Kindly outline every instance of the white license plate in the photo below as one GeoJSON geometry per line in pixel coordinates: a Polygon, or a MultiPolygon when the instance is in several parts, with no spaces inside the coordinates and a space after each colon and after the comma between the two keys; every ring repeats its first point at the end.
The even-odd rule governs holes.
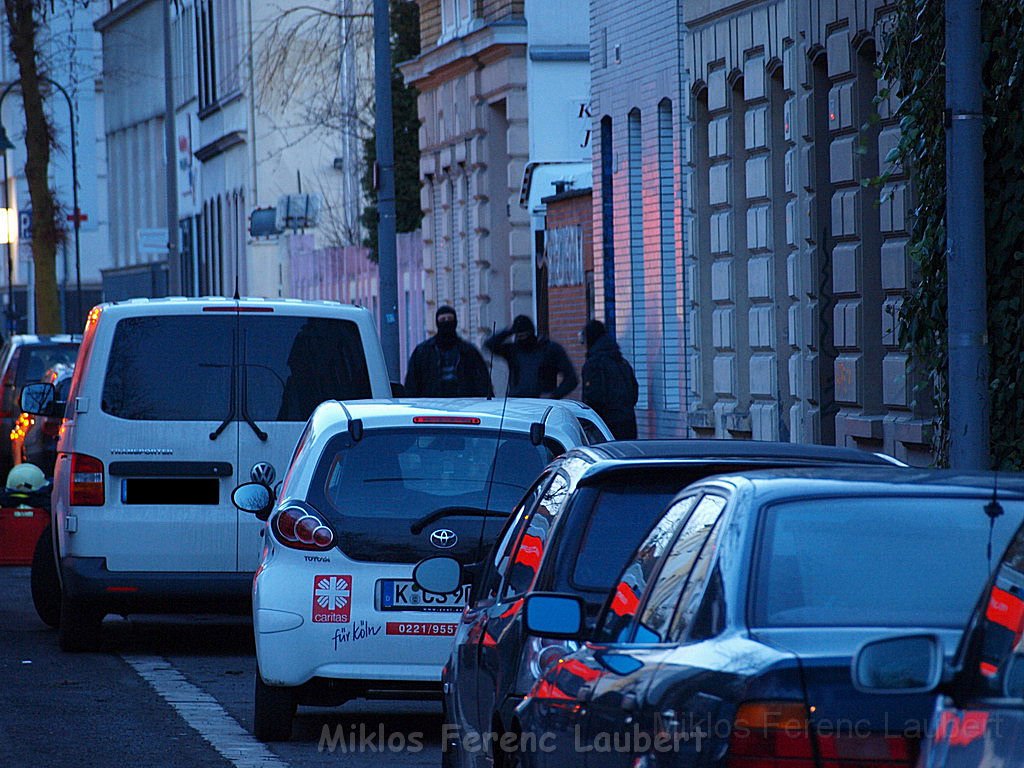
{"type": "Polygon", "coordinates": [[[424,592],[411,580],[386,579],[378,581],[381,611],[408,611],[461,612],[466,604],[470,585],[464,585],[453,593],[439,594],[424,592]]]}

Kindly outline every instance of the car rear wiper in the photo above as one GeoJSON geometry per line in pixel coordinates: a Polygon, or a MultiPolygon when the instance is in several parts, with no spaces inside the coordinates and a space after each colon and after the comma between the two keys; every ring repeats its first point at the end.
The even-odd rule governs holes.
{"type": "Polygon", "coordinates": [[[467,506],[450,506],[437,509],[410,524],[410,532],[415,535],[420,533],[426,526],[439,519],[446,517],[459,517],[506,518],[509,513],[499,511],[467,506]]]}
{"type": "Polygon", "coordinates": [[[245,362],[247,359],[247,335],[243,330],[242,341],[242,348],[241,353],[243,362],[242,367],[242,380],[241,409],[242,417],[246,423],[250,426],[259,440],[263,442],[267,441],[268,435],[256,423],[249,414],[247,406],[248,400],[248,367],[245,362]]]}
{"type": "Polygon", "coordinates": [[[231,366],[230,385],[229,412],[225,418],[214,431],[210,433],[209,437],[211,441],[216,440],[234,419],[236,412],[236,366],[233,362],[231,366]]]}

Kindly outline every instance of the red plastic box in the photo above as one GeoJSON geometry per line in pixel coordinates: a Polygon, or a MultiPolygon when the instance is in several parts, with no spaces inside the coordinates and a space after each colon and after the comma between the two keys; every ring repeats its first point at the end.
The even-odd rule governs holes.
{"type": "Polygon", "coordinates": [[[5,507],[0,509],[0,565],[31,565],[35,547],[40,535],[49,522],[49,512],[39,508],[15,508],[5,507]]]}

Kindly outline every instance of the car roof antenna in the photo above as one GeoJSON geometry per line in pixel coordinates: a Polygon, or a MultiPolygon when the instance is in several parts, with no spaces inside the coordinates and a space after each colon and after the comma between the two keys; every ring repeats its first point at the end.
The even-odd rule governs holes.
{"type": "Polygon", "coordinates": [[[994,478],[992,499],[985,505],[984,510],[990,521],[988,542],[987,547],[987,557],[990,573],[992,569],[992,545],[994,533],[994,527],[996,519],[1004,514],[1004,510],[998,499],[998,469],[994,474],[994,478]]]}
{"type": "MultiPolygon", "coordinates": [[[[496,440],[488,475],[487,490],[483,509],[488,510],[493,487],[497,460],[501,444],[504,421],[509,395],[511,376],[508,376],[504,395],[496,440]]],[[[484,555],[483,550],[483,541],[486,523],[486,518],[481,517],[481,521],[478,539],[477,553],[474,561],[479,562],[484,555]]],[[[492,346],[491,351],[491,370],[493,370],[494,350],[492,346]]],[[[496,321],[492,325],[492,339],[496,334],[496,321]]]]}

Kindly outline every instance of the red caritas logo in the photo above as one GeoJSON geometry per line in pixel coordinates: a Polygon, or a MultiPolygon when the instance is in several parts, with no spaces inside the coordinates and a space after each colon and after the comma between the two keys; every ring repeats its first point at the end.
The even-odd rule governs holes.
{"type": "Polygon", "coordinates": [[[348,623],[351,617],[352,577],[348,575],[319,575],[314,578],[312,619],[313,623],[348,623]]]}

